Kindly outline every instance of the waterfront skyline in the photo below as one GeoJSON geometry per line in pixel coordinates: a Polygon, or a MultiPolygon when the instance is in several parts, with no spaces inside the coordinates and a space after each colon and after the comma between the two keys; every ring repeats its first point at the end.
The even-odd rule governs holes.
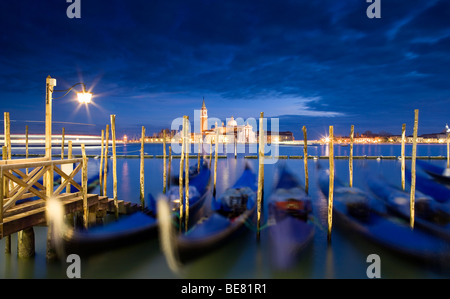
{"type": "Polygon", "coordinates": [[[81,1],[81,19],[69,19],[65,13],[70,4],[63,0],[46,3],[24,0],[1,2],[0,7],[0,23],[2,32],[0,40],[0,105],[3,112],[10,112],[12,133],[22,133],[29,124],[31,134],[44,133],[45,105],[45,78],[49,75],[57,79],[57,89],[65,89],[82,80],[94,93],[93,105],[86,107],[71,102],[73,96],[63,98],[53,105],[53,133],[58,134],[64,125],[68,134],[90,133],[98,135],[108,122],[110,114],[116,114],[117,134],[139,135],[141,126],[145,126],[150,135],[170,126],[173,119],[187,115],[193,120],[195,108],[200,110],[204,96],[209,115],[226,121],[228,117],[258,118],[261,111],[268,117],[279,117],[280,131],[292,131],[296,139],[302,139],[301,126],[307,126],[309,139],[318,139],[327,133],[329,124],[335,126],[335,134],[347,135],[352,124],[356,131],[388,132],[399,135],[403,123],[407,123],[407,134],[412,134],[414,109],[419,109],[419,134],[441,132],[448,121],[450,92],[448,86],[450,55],[450,3],[443,1],[381,1],[381,19],[369,19],[365,13],[370,4],[363,0],[339,1],[261,1],[144,1],[129,3],[121,1],[81,1]]]}

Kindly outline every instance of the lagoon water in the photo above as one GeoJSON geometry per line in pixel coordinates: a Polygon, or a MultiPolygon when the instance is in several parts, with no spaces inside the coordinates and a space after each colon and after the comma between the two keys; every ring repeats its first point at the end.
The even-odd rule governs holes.
{"type": "MultiPolygon", "coordinates": [[[[272,278],[367,278],[366,271],[370,264],[366,260],[369,254],[377,254],[381,258],[381,278],[450,278],[450,265],[443,265],[438,269],[407,258],[389,251],[337,226],[333,227],[331,245],[327,241],[327,200],[318,189],[317,180],[317,164],[328,167],[328,159],[310,160],[308,162],[310,181],[309,187],[313,205],[314,222],[316,226],[315,235],[312,244],[301,253],[291,268],[283,270],[276,269],[271,262],[270,240],[267,231],[267,200],[264,201],[260,240],[256,239],[256,224],[248,227],[246,232],[221,248],[186,265],[176,274],[168,267],[157,238],[145,240],[139,243],[110,250],[88,257],[84,257],[81,262],[81,278],[251,278],[255,279],[272,278]]],[[[34,227],[36,243],[36,257],[29,259],[17,259],[17,235],[12,235],[12,254],[4,254],[5,239],[0,240],[0,278],[66,278],[66,269],[68,265],[65,261],[53,262],[46,262],[46,243],[47,227],[34,227]]],[[[382,174],[393,183],[400,186],[400,161],[396,159],[389,160],[359,159],[354,161],[354,186],[366,189],[365,180],[367,173],[382,174]]],[[[140,160],[135,158],[122,158],[117,160],[118,199],[139,203],[139,174],[140,160]]],[[[258,160],[244,157],[252,152],[248,148],[245,153],[239,153],[236,160],[231,150],[226,158],[218,159],[217,192],[219,195],[239,177],[248,162],[257,173],[258,160]]],[[[304,183],[304,167],[303,160],[295,159],[280,159],[277,163],[265,165],[265,174],[264,199],[269,197],[278,176],[279,165],[284,164],[304,183]]],[[[162,192],[163,178],[163,159],[154,157],[145,160],[145,194],[151,193],[155,196],[162,192]]],[[[400,156],[400,145],[383,145],[354,145],[354,156],[400,156]]],[[[417,156],[446,156],[446,145],[427,145],[419,144],[417,156]]],[[[348,183],[348,160],[335,159],[336,178],[348,183]]],[[[126,155],[139,155],[139,144],[119,144],[117,148],[117,154],[126,155]]],[[[280,146],[279,155],[303,155],[303,146],[280,146]]],[[[328,146],[308,146],[308,155],[323,156],[328,155],[328,146]]],[[[147,155],[162,155],[162,144],[146,144],[145,151],[147,155]]],[[[88,171],[91,175],[99,169],[98,159],[90,158],[88,171]]],[[[336,156],[347,156],[350,148],[336,145],[334,151],[336,156]]],[[[172,175],[177,175],[179,170],[179,158],[172,160],[172,175]]],[[[100,147],[88,147],[87,154],[100,155],[100,147]]],[[[108,196],[113,197],[111,171],[108,176],[108,196]]],[[[445,166],[446,160],[430,160],[435,164],[445,166]]],[[[44,148],[32,148],[31,153],[44,153],[44,148]]],[[[13,154],[24,153],[24,148],[13,148],[13,154]]],[[[411,155],[411,145],[406,145],[406,156],[411,155]]],[[[198,160],[190,158],[190,165],[194,165],[198,160]]],[[[54,154],[58,154],[61,150],[54,147],[54,154]]],[[[79,149],[74,148],[74,154],[80,154],[79,149]]],[[[98,187],[91,193],[99,193],[98,187]]]]}

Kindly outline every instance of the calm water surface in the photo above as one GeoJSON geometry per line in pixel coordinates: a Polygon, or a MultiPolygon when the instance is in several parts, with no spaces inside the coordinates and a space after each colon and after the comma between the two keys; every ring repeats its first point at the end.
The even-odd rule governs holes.
{"type": "MultiPolygon", "coordinates": [[[[381,274],[383,278],[450,278],[447,265],[442,265],[441,269],[432,268],[398,255],[337,227],[333,227],[332,240],[331,244],[327,244],[327,201],[318,189],[317,182],[317,163],[328,168],[328,161],[324,159],[308,160],[310,180],[310,192],[313,202],[313,209],[316,232],[312,244],[300,254],[291,269],[281,271],[274,268],[270,261],[269,237],[267,231],[267,208],[263,210],[261,240],[257,242],[255,227],[249,227],[246,233],[214,252],[184,266],[180,273],[175,273],[170,270],[160,249],[158,239],[144,240],[140,243],[83,258],[81,272],[82,278],[287,278],[365,278],[368,265],[366,259],[369,254],[378,254],[381,259],[381,274]]],[[[15,234],[12,238],[12,254],[4,254],[5,241],[0,239],[0,278],[65,278],[67,264],[63,262],[50,263],[45,260],[47,227],[35,227],[36,255],[33,259],[17,259],[17,239],[15,234]]],[[[139,203],[139,159],[117,159],[118,181],[118,199],[139,203]]],[[[365,189],[364,174],[368,172],[384,174],[391,182],[400,184],[400,162],[396,160],[354,160],[354,185],[365,189]]],[[[247,154],[239,154],[236,160],[230,150],[227,159],[218,159],[217,193],[221,194],[225,189],[233,184],[243,171],[245,163],[250,163],[256,173],[258,160],[254,159],[245,159],[244,155],[252,153],[247,149],[247,154]]],[[[278,166],[284,163],[304,183],[304,167],[303,160],[293,159],[284,159],[275,164],[265,166],[265,199],[269,196],[278,176],[278,166]]],[[[163,178],[162,180],[163,160],[158,158],[145,159],[145,192],[156,195],[162,192],[163,178]]],[[[400,145],[355,145],[354,154],[373,156],[400,156],[400,145]]],[[[446,156],[446,145],[418,145],[418,156],[446,156]]],[[[337,178],[348,183],[348,160],[335,160],[337,178]]],[[[139,155],[139,145],[129,144],[117,146],[117,154],[139,155]]],[[[280,155],[302,155],[304,149],[300,146],[280,146],[280,155]]],[[[323,156],[328,154],[327,146],[309,146],[308,151],[309,155],[323,156]]],[[[162,145],[147,144],[144,152],[150,155],[162,155],[162,145]]],[[[91,175],[98,170],[98,159],[90,158],[88,171],[91,175]]],[[[335,155],[348,155],[349,147],[335,146],[335,155]]],[[[179,159],[172,159],[172,174],[178,175],[179,159]]],[[[108,177],[108,196],[113,197],[111,172],[108,177]]],[[[88,154],[99,154],[101,150],[97,147],[88,147],[88,154]]],[[[433,160],[432,163],[445,166],[446,160],[433,160]]],[[[411,145],[406,146],[406,155],[411,155],[411,145]]],[[[30,152],[43,153],[44,149],[36,148],[30,152]]],[[[24,149],[16,148],[12,153],[22,153],[24,149]]],[[[190,165],[194,165],[197,159],[190,159],[190,165]]],[[[54,149],[56,155],[61,149],[54,149]]],[[[79,149],[74,149],[75,154],[79,153],[79,149]]],[[[99,193],[98,188],[92,192],[99,193]]]]}

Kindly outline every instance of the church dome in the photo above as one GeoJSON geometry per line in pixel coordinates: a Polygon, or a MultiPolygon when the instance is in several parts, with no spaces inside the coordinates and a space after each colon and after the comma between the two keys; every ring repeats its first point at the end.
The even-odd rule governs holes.
{"type": "Polygon", "coordinates": [[[233,126],[237,126],[237,123],[235,119],[234,121],[233,115],[229,121],[228,120],[227,126],[229,127],[233,126]]]}

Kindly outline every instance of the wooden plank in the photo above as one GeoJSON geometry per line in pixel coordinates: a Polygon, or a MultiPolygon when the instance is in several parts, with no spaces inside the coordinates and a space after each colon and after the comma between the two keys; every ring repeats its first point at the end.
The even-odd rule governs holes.
{"type": "MultiPolygon", "coordinates": [[[[38,168],[33,169],[27,176],[22,179],[24,182],[28,183],[30,179],[32,179],[41,169],[41,167],[36,167],[38,168]]],[[[18,191],[20,187],[20,185],[18,185],[12,189],[8,194],[8,197],[10,197],[18,191]]],[[[33,185],[43,190],[45,189],[43,185],[38,182],[37,182],[33,185]]],[[[14,172],[17,170],[13,170],[14,172]]]]}
{"type": "MultiPolygon", "coordinates": [[[[39,191],[34,188],[33,189],[34,184],[29,185],[13,175],[9,173],[5,173],[4,175],[9,178],[19,186],[23,188],[28,189],[28,191],[34,194],[34,195],[44,199],[46,198],[45,194],[44,194],[40,191],[39,191]]],[[[16,200],[22,199],[25,194],[21,190],[21,195],[16,198],[16,200]]],[[[9,199],[12,200],[13,200],[14,197],[13,197],[9,199]]],[[[26,189],[25,192],[27,192],[26,189]]],[[[17,195],[18,194],[14,195],[17,196],[17,195]]]]}
{"type": "Polygon", "coordinates": [[[4,219],[4,226],[3,224],[4,232],[4,236],[10,235],[17,232],[29,227],[35,226],[46,222],[46,218],[45,213],[46,207],[42,207],[37,209],[36,209],[12,216],[4,219]]]}
{"type": "MultiPolygon", "coordinates": [[[[36,162],[31,162],[13,163],[9,163],[5,165],[0,165],[0,169],[7,170],[18,169],[33,168],[37,167],[55,165],[68,164],[72,164],[81,163],[83,159],[77,158],[76,159],[66,160],[56,160],[36,162]]],[[[14,160],[5,160],[8,161],[16,161],[14,160]]],[[[28,161],[26,160],[21,160],[24,161],[28,161]]]]}
{"type": "Polygon", "coordinates": [[[3,220],[4,214],[3,210],[4,198],[4,179],[3,174],[4,173],[0,172],[0,239],[3,238],[4,233],[3,232],[3,220]]]}
{"type": "Polygon", "coordinates": [[[98,207],[99,210],[107,210],[108,208],[108,197],[106,196],[99,196],[98,199],[99,206],[98,207]]]}
{"type": "MultiPolygon", "coordinates": [[[[137,211],[140,209],[142,209],[140,205],[134,203],[128,202],[126,202],[122,200],[118,200],[119,212],[119,214],[129,214],[137,211]]],[[[106,207],[108,213],[115,213],[114,199],[112,198],[108,198],[108,203],[107,201],[106,207]]]]}
{"type": "MultiPolygon", "coordinates": [[[[3,229],[4,227],[3,237],[17,232],[29,227],[46,224],[46,219],[45,212],[46,208],[44,206],[13,215],[4,218],[4,222],[3,229]]],[[[70,196],[71,194],[68,194],[69,196],[61,196],[62,200],[60,201],[64,204],[65,213],[67,214],[79,211],[83,211],[83,199],[81,195],[76,197],[70,196]]],[[[98,204],[98,195],[94,194],[88,194],[88,205],[93,206],[98,204]]]]}
{"type": "MultiPolygon", "coordinates": [[[[83,197],[80,195],[81,196],[64,202],[66,214],[75,212],[80,211],[84,211],[83,201],[83,197]]],[[[91,194],[87,194],[87,206],[89,207],[93,205],[98,203],[98,195],[91,194]]]]}
{"type": "MultiPolygon", "coordinates": [[[[22,203],[21,203],[12,207],[5,212],[5,217],[7,217],[18,214],[35,209],[40,207],[44,207],[46,203],[45,200],[41,199],[37,199],[35,200],[30,201],[22,203]]],[[[78,193],[63,194],[63,196],[57,197],[61,200],[64,201],[72,199],[80,196],[81,195],[77,192],[78,193]]]]}
{"type": "MultiPolygon", "coordinates": [[[[33,162],[38,162],[49,161],[49,159],[45,157],[40,157],[38,158],[34,158],[20,159],[4,160],[0,160],[0,166],[5,165],[14,165],[33,162]]],[[[17,156],[19,155],[14,155],[17,156]]]]}
{"type": "MultiPolygon", "coordinates": [[[[22,190],[18,192],[11,198],[10,197],[10,201],[3,206],[4,211],[5,211],[13,204],[18,200],[21,195],[22,195],[30,189],[31,192],[38,192],[33,188],[31,188],[34,184],[42,175],[41,173],[45,173],[47,171],[47,167],[43,167],[39,172],[34,178],[29,181],[31,183],[24,188],[22,188],[22,190]]],[[[7,173],[8,172],[4,172],[5,177],[7,173]]],[[[42,196],[44,195],[42,194],[41,194],[42,196]]]]}
{"type": "Polygon", "coordinates": [[[45,200],[41,199],[36,199],[38,200],[35,200],[20,204],[13,207],[6,211],[4,215],[6,217],[8,217],[22,213],[45,206],[45,200]]]}
{"type": "MultiPolygon", "coordinates": [[[[37,173],[37,171],[29,173],[31,174],[29,175],[24,173],[18,169],[11,170],[23,178],[21,179],[26,182],[27,181],[36,173],[37,173]]],[[[39,189],[44,190],[44,186],[38,182],[37,181],[34,185],[39,188],[39,189]]],[[[38,167],[37,169],[39,169],[38,167]]]]}
{"type": "Polygon", "coordinates": [[[59,195],[59,194],[67,185],[67,184],[71,183],[71,185],[75,187],[79,190],[83,189],[82,188],[77,182],[73,180],[73,179],[82,167],[82,164],[78,164],[77,166],[68,177],[63,171],[56,167],[54,168],[55,172],[59,174],[64,180],[64,182],[55,190],[54,195],[59,195]]]}

